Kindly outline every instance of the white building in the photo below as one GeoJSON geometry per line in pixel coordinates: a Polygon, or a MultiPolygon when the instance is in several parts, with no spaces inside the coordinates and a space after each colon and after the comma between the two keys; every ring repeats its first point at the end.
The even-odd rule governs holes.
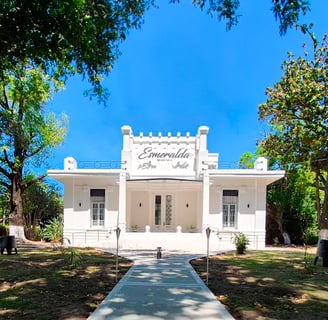
{"type": "Polygon", "coordinates": [[[209,227],[211,231],[210,240],[211,249],[216,250],[234,247],[233,243],[234,235],[238,232],[246,233],[251,243],[250,248],[263,248],[265,244],[266,192],[267,186],[284,176],[284,171],[267,170],[267,161],[264,157],[257,159],[253,169],[220,169],[217,153],[209,153],[207,147],[207,136],[209,129],[205,126],[200,127],[196,136],[178,134],[173,137],[170,132],[166,137],[160,133],[156,136],[139,134],[135,137],[130,126],[122,126],[123,144],[119,169],[80,168],[74,158],[69,157],[64,160],[64,170],[49,170],[48,175],[64,184],[64,237],[74,246],[97,246],[116,247],[116,230],[118,226],[121,231],[119,242],[120,246],[141,249],[154,249],[158,246],[168,249],[202,249],[206,244],[207,239],[205,230],[209,227]]]}

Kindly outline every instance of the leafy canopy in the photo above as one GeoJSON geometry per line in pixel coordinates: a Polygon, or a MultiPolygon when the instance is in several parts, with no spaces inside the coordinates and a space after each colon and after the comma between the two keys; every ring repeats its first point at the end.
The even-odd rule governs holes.
{"type": "Polygon", "coordinates": [[[328,229],[328,107],[328,50],[327,35],[320,45],[312,34],[314,49],[314,54],[312,59],[306,52],[304,56],[295,58],[290,52],[287,60],[282,64],[283,75],[280,81],[275,84],[273,88],[268,88],[266,92],[268,100],[259,106],[259,115],[261,120],[268,121],[271,131],[262,142],[262,146],[269,156],[276,159],[288,168],[307,167],[315,174],[316,193],[318,221],[320,229],[328,229]]]}
{"type": "Polygon", "coordinates": [[[118,44],[125,39],[129,29],[140,26],[145,11],[153,0],[136,1],[126,0],[117,1],[99,0],[74,0],[70,1],[54,0],[1,0],[0,5],[0,53],[3,63],[2,68],[31,60],[35,66],[42,66],[50,74],[58,78],[72,75],[76,73],[81,74],[89,79],[93,87],[91,94],[99,96],[105,95],[100,84],[102,75],[107,75],[119,54],[118,44]]]}
{"type": "MultiPolygon", "coordinates": [[[[51,76],[64,79],[77,73],[88,79],[92,88],[87,93],[91,96],[97,96],[100,102],[106,102],[107,92],[101,85],[102,78],[108,75],[120,53],[119,44],[125,40],[130,29],[140,27],[145,13],[149,8],[155,5],[155,0],[73,0],[69,1],[57,0],[1,0],[0,5],[0,54],[1,58],[0,71],[4,71],[11,66],[29,61],[35,66],[41,67],[51,76]]],[[[280,33],[283,34],[299,20],[301,14],[305,14],[309,9],[309,2],[305,0],[271,0],[274,14],[280,25],[280,33]]],[[[238,11],[241,2],[237,0],[192,0],[195,6],[216,17],[220,20],[226,20],[228,30],[236,25],[241,15],[238,11]]],[[[180,0],[169,0],[173,2],[180,2],[180,0]]]]}
{"type": "Polygon", "coordinates": [[[53,148],[61,144],[66,133],[66,125],[67,121],[65,116],[61,119],[57,119],[53,113],[46,113],[45,106],[54,93],[62,88],[62,82],[56,80],[45,74],[42,68],[37,68],[25,63],[0,74],[0,164],[1,184],[9,189],[14,175],[23,170],[24,166],[28,164],[38,166],[45,160],[53,148]]]}
{"type": "Polygon", "coordinates": [[[328,110],[327,106],[328,100],[328,46],[325,37],[321,46],[316,46],[313,59],[309,59],[307,54],[303,57],[296,58],[290,53],[287,61],[284,62],[282,67],[283,75],[280,81],[275,84],[273,88],[268,88],[266,92],[268,100],[259,106],[259,114],[261,120],[268,120],[272,130],[263,142],[263,146],[269,153],[272,157],[279,157],[284,164],[309,162],[328,171],[328,110]]]}

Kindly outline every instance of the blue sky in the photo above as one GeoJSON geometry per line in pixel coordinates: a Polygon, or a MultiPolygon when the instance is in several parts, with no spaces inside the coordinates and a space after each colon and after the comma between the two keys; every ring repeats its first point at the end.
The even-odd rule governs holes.
{"type": "MultiPolygon", "coordinates": [[[[122,53],[109,77],[105,79],[104,84],[110,91],[109,106],[105,108],[83,96],[83,90],[88,86],[77,77],[69,80],[65,90],[55,95],[48,107],[57,113],[66,113],[69,118],[69,131],[63,144],[48,161],[48,168],[63,169],[63,159],[68,156],[72,156],[79,161],[100,161],[119,160],[122,143],[121,126],[130,125],[137,136],[141,130],[145,135],[152,131],[155,136],[159,131],[165,136],[168,132],[195,135],[199,126],[209,125],[208,146],[210,152],[219,152],[221,161],[238,161],[242,153],[255,150],[256,140],[262,138],[266,125],[258,121],[258,105],[266,100],[265,89],[279,80],[281,75],[281,64],[286,59],[288,50],[298,55],[303,53],[302,44],[309,39],[299,32],[291,30],[284,36],[280,37],[278,26],[270,9],[271,0],[242,0],[240,11],[242,15],[239,24],[230,31],[226,31],[225,23],[209,16],[186,0],[179,4],[168,4],[169,0],[159,2],[159,8],[152,8],[145,16],[145,22],[140,29],[131,31],[127,39],[121,46],[122,53]]],[[[301,22],[314,22],[314,31],[319,39],[328,31],[327,24],[328,1],[313,1],[312,10],[301,22]]]]}

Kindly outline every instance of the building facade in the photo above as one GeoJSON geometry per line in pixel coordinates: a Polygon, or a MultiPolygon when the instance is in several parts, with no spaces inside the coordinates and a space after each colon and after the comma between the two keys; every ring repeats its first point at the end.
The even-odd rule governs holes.
{"type": "Polygon", "coordinates": [[[260,158],[256,160],[252,169],[224,169],[219,167],[219,154],[209,153],[207,147],[208,126],[201,126],[195,136],[177,134],[173,137],[170,132],[164,137],[160,132],[156,137],[151,134],[134,136],[130,126],[122,126],[123,142],[120,165],[117,169],[97,168],[80,168],[74,158],[70,157],[64,159],[64,170],[49,170],[48,175],[64,184],[64,239],[75,246],[94,246],[115,247],[117,239],[116,229],[120,229],[119,243],[121,247],[149,249],[159,246],[169,249],[202,249],[207,239],[205,229],[210,228],[210,242],[213,250],[227,249],[233,247],[234,234],[244,232],[249,238],[251,248],[263,248],[265,244],[266,192],[267,186],[284,176],[284,171],[268,170],[266,158],[260,158]]]}

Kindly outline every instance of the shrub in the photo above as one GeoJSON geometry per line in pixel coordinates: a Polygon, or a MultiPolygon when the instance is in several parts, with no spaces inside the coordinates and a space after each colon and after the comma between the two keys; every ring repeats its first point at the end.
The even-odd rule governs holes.
{"type": "Polygon", "coordinates": [[[249,240],[245,234],[240,232],[240,233],[235,234],[234,242],[236,247],[237,253],[240,254],[244,254],[246,250],[248,245],[249,245],[249,240]]]}
{"type": "Polygon", "coordinates": [[[319,239],[318,230],[314,228],[307,228],[303,235],[303,240],[304,244],[309,245],[315,245],[317,244],[319,239]]]}
{"type": "Polygon", "coordinates": [[[41,230],[40,226],[36,226],[35,230],[33,230],[32,236],[32,240],[35,241],[40,241],[42,237],[41,234],[41,230]]]}
{"type": "Polygon", "coordinates": [[[68,267],[74,268],[78,267],[80,263],[82,260],[82,256],[79,250],[75,248],[71,247],[61,247],[61,251],[64,256],[64,260],[66,263],[68,267]]]}
{"type": "Polygon", "coordinates": [[[7,236],[9,234],[8,229],[6,226],[2,225],[0,225],[0,237],[7,236]]]}
{"type": "Polygon", "coordinates": [[[46,241],[57,242],[61,242],[63,237],[63,220],[61,216],[55,218],[53,218],[49,224],[47,224],[41,232],[42,239],[46,241]]]}

